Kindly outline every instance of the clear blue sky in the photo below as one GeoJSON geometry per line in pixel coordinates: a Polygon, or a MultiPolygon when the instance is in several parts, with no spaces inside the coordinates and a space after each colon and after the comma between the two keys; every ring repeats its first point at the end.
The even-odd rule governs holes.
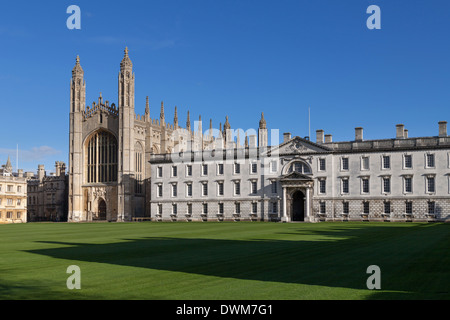
{"type": "Polygon", "coordinates": [[[229,115],[232,128],[257,128],[260,114],[263,110],[269,128],[304,137],[308,135],[308,107],[311,107],[311,136],[315,142],[315,130],[322,129],[333,135],[335,141],[354,140],[354,127],[363,126],[365,139],[394,138],[396,123],[404,123],[411,136],[437,136],[439,120],[450,120],[450,1],[348,0],[343,1],[305,0],[232,0],[72,1],[11,1],[4,3],[0,12],[0,94],[1,123],[0,130],[0,163],[5,163],[8,153],[15,168],[15,150],[18,143],[20,151],[19,168],[34,171],[41,162],[51,172],[56,160],[68,162],[70,78],[76,55],[80,55],[87,85],[87,104],[97,100],[99,93],[112,102],[117,102],[117,79],[124,48],[128,45],[136,76],[136,113],[144,114],[145,96],[149,95],[152,117],[159,117],[160,101],[166,102],[166,119],[173,119],[174,105],[178,106],[180,123],[184,125],[188,108],[194,121],[201,113],[205,130],[211,117],[215,128],[229,115]],[[81,8],[81,30],[70,30],[66,28],[67,6],[75,4],[81,8]],[[370,30],[366,28],[367,6],[375,4],[381,8],[381,30],[370,30]]]}

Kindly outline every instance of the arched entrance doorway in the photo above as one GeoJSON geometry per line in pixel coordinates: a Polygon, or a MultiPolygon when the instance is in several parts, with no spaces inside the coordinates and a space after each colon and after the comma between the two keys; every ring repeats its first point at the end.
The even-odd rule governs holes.
{"type": "Polygon", "coordinates": [[[106,204],[104,200],[102,199],[100,199],[98,205],[98,219],[101,220],[106,220],[106,204]]]}
{"type": "Polygon", "coordinates": [[[292,199],[293,206],[292,217],[292,221],[304,221],[305,215],[304,209],[305,207],[305,198],[304,194],[300,191],[297,191],[293,194],[292,199]]]}

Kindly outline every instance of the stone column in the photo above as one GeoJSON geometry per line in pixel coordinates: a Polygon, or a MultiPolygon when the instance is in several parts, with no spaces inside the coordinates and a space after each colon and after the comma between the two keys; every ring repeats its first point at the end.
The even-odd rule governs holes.
{"type": "Polygon", "coordinates": [[[283,212],[281,220],[283,222],[287,222],[287,215],[286,198],[286,187],[283,187],[283,212]]]}
{"type": "Polygon", "coordinates": [[[306,188],[306,219],[304,220],[308,221],[311,221],[310,214],[310,188],[308,188],[310,187],[306,188]]]}

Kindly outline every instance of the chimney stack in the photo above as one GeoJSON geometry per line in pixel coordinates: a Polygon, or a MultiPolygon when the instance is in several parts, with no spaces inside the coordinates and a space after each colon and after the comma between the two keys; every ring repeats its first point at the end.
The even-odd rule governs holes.
{"type": "Polygon", "coordinates": [[[359,127],[355,128],[355,141],[363,141],[363,129],[362,127],[359,127]]]}
{"type": "Polygon", "coordinates": [[[316,143],[320,143],[318,144],[324,143],[324,130],[316,130],[316,143]]]}
{"type": "Polygon", "coordinates": [[[408,130],[406,129],[404,129],[404,137],[405,139],[408,138],[408,130]]]}
{"type": "Polygon", "coordinates": [[[399,139],[404,139],[404,125],[402,124],[397,124],[396,127],[396,138],[399,139]]]}
{"type": "Polygon", "coordinates": [[[445,121],[441,121],[437,124],[439,124],[439,137],[447,137],[447,122],[445,121]]]}
{"type": "Polygon", "coordinates": [[[325,143],[331,143],[332,141],[332,135],[330,134],[326,134],[325,137],[325,143]]]}
{"type": "Polygon", "coordinates": [[[283,142],[289,141],[291,138],[291,133],[284,133],[283,135],[284,139],[283,142]]]}

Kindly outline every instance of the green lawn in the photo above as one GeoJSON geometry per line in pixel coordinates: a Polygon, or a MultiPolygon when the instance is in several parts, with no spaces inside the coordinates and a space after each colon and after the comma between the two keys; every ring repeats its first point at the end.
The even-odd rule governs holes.
{"type": "Polygon", "coordinates": [[[105,223],[71,224],[39,223],[0,225],[0,299],[201,299],[205,300],[254,299],[272,300],[323,299],[450,299],[450,224],[392,223],[278,223],[246,222],[166,223],[144,222],[140,223],[105,223]],[[67,268],[72,264],[81,268],[81,290],[70,290],[66,288],[67,268]],[[381,290],[367,290],[367,268],[372,264],[381,268],[381,290]]]}

